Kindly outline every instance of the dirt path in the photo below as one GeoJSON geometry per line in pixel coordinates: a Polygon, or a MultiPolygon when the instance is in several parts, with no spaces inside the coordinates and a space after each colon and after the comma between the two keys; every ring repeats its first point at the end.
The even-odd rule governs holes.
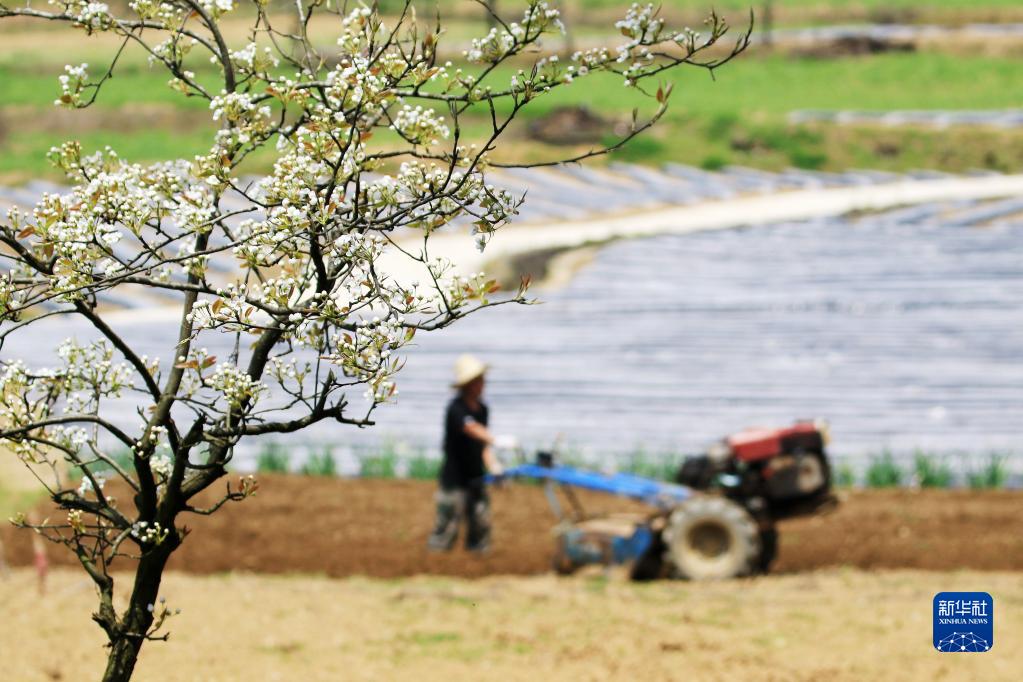
{"type": "MultiPolygon", "coordinates": [[[[214,516],[190,518],[184,522],[193,531],[170,564],[175,570],[207,574],[238,569],[270,573],[309,572],[337,576],[363,575],[388,578],[424,574],[476,577],[501,574],[538,574],[550,568],[552,517],[540,487],[512,484],[493,492],[495,539],[493,551],[485,557],[471,556],[460,550],[440,555],[427,552],[424,544],[432,522],[434,484],[420,481],[323,479],[292,476],[262,476],[260,493],[251,500],[224,508],[214,516]]],[[[898,491],[861,491],[845,494],[840,508],[828,516],[788,521],[781,525],[781,548],[775,571],[785,573],[829,567],[1007,570],[1023,570],[1023,493],[1004,491],[898,491]]],[[[13,565],[28,565],[30,559],[29,536],[6,525],[0,530],[13,565]]],[[[639,508],[619,499],[593,494],[582,498],[589,509],[618,510],[639,508]]],[[[56,564],[70,563],[71,556],[55,547],[50,553],[56,564]]]]}

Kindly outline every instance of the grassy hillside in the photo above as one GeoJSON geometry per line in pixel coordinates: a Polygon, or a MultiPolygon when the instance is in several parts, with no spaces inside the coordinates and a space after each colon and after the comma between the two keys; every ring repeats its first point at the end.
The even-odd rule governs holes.
{"type": "MultiPolygon", "coordinates": [[[[1013,131],[968,128],[949,131],[852,128],[819,125],[794,128],[787,123],[787,113],[797,109],[993,109],[1019,107],[1023,98],[1018,87],[1019,60],[1014,57],[925,51],[824,59],[752,51],[718,72],[716,81],[695,68],[677,70],[669,76],[676,86],[672,107],[659,128],[618,155],[622,159],[655,164],[669,160],[711,167],[733,162],[770,169],[791,166],[832,169],[867,166],[890,169],[928,167],[949,170],[983,167],[1011,170],[1023,166],[1023,134],[1013,131]]],[[[213,127],[203,102],[184,98],[166,87],[167,74],[149,67],[140,55],[127,55],[93,109],[70,113],[52,108],[63,63],[89,62],[97,69],[114,47],[103,39],[62,41],[60,52],[49,49],[55,39],[77,34],[43,30],[5,35],[7,47],[0,56],[0,182],[17,182],[53,174],[44,158],[48,148],[68,138],[79,138],[87,150],[112,145],[127,158],[142,161],[191,156],[207,148],[213,127]]],[[[570,88],[536,101],[525,113],[524,123],[559,106],[586,105],[612,122],[636,106],[649,111],[651,101],[623,88],[618,77],[591,77],[586,88],[570,88]]],[[[513,158],[532,160],[560,156],[566,153],[527,139],[520,125],[513,158]]],[[[268,154],[253,159],[249,171],[265,172],[271,159],[268,154]]],[[[469,123],[468,132],[482,133],[486,117],[481,114],[476,125],[469,123]]],[[[208,64],[200,64],[199,79],[214,80],[208,64]]],[[[509,69],[495,74],[493,83],[505,83],[511,74],[509,69]]]]}
{"type": "MultiPolygon", "coordinates": [[[[972,21],[1014,21],[1023,16],[1023,7],[1014,0],[769,0],[660,0],[665,16],[680,18],[696,17],[713,8],[729,16],[747,13],[751,8],[760,14],[767,3],[771,5],[777,25],[823,24],[856,21],[880,21],[914,23],[958,23],[972,21]]],[[[631,3],[623,0],[560,0],[558,4],[576,24],[592,24],[620,12],[631,3]]],[[[438,6],[446,13],[472,17],[483,12],[475,3],[464,0],[433,0],[422,4],[438,6]]],[[[498,0],[497,5],[502,15],[512,15],[524,0],[498,0]]],[[[403,0],[381,0],[382,7],[400,7],[403,0]]]]}

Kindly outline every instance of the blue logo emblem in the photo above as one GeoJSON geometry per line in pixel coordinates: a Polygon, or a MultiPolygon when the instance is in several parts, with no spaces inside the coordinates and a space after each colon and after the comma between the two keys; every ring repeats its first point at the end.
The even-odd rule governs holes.
{"type": "Polygon", "coordinates": [[[993,645],[994,604],[992,596],[985,592],[940,592],[933,598],[933,645],[939,652],[952,653],[984,652],[991,649],[993,645]]]}

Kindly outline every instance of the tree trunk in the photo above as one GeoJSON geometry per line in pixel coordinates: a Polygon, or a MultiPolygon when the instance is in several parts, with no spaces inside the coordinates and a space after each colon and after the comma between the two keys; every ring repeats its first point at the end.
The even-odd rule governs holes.
{"type": "Polygon", "coordinates": [[[141,640],[131,640],[123,638],[111,645],[107,667],[102,678],[103,682],[127,682],[131,679],[141,646],[141,640]]]}
{"type": "Polygon", "coordinates": [[[177,534],[172,531],[159,546],[153,548],[139,561],[129,605],[123,614],[111,639],[107,667],[102,678],[103,682],[128,682],[131,678],[146,635],[154,620],[154,613],[157,609],[157,597],[166,563],[174,549],[180,544],[177,534]]]}

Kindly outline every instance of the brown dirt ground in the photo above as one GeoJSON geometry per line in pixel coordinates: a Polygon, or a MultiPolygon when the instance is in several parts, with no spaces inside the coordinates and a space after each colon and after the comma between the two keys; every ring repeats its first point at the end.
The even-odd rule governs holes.
{"type": "MultiPolygon", "coordinates": [[[[495,531],[493,551],[481,558],[458,549],[448,554],[428,553],[424,544],[432,523],[434,483],[417,481],[324,479],[295,476],[261,476],[258,496],[241,503],[228,505],[212,517],[189,517],[183,521],[192,531],[171,562],[171,569],[199,574],[241,570],[269,573],[320,573],[335,577],[357,575],[389,578],[426,574],[466,577],[543,573],[549,569],[553,544],[550,531],[554,520],[539,486],[509,484],[492,492],[495,531]]],[[[828,515],[786,521],[780,525],[781,546],[774,572],[801,572],[832,566],[852,566],[865,569],[910,568],[933,570],[973,569],[990,571],[1023,569],[1023,491],[871,490],[842,493],[839,508],[828,515]]],[[[0,532],[12,565],[29,565],[31,557],[29,535],[5,525],[0,532]]],[[[584,505],[591,511],[623,511],[642,507],[613,497],[594,494],[583,496],[584,505]]],[[[73,562],[69,552],[51,547],[51,561],[58,565],[73,562]]]]}
{"type": "MultiPolygon", "coordinates": [[[[404,680],[423,682],[474,680],[502,682],[638,680],[651,681],[765,682],[958,681],[1018,682],[1023,665],[1023,576],[1017,572],[862,571],[855,569],[828,570],[715,583],[630,583],[617,571],[606,577],[600,570],[566,579],[551,575],[490,577],[476,580],[419,576],[395,581],[362,578],[284,577],[236,573],[208,576],[169,573],[161,591],[169,607],[183,610],[168,622],[170,641],[146,643],[134,679],[138,682],[314,682],[404,680]],[[995,597],[995,638],[991,652],[968,655],[937,654],[931,645],[931,603],[936,592],[949,590],[986,590],[995,597]]],[[[63,682],[98,679],[104,661],[103,634],[89,618],[97,597],[81,570],[55,570],[45,596],[37,595],[31,569],[16,569],[7,580],[0,578],[0,679],[16,682],[63,682]]],[[[127,576],[118,576],[122,589],[131,584],[127,576]]]]}

